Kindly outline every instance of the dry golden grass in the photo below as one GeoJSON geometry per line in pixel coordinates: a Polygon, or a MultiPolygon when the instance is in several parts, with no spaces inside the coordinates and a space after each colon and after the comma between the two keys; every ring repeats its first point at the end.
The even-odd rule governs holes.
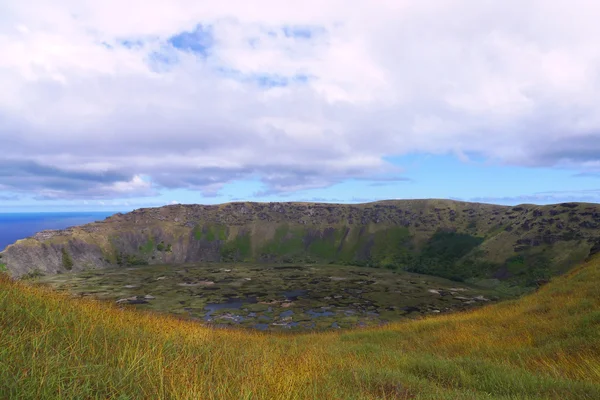
{"type": "Polygon", "coordinates": [[[173,317],[126,310],[98,301],[76,299],[42,288],[0,278],[0,398],[31,399],[370,399],[378,398],[484,399],[600,399],[600,258],[552,281],[533,295],[469,312],[389,325],[381,328],[329,333],[277,334],[231,330],[216,330],[173,317]]]}

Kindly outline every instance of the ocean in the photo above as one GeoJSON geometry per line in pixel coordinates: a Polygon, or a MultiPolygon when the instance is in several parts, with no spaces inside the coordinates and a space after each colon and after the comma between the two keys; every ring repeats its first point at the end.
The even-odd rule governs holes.
{"type": "Polygon", "coordinates": [[[50,213],[0,213],[0,251],[4,250],[6,246],[13,243],[17,240],[31,236],[40,231],[51,229],[63,229],[69,227],[102,220],[111,215],[115,214],[115,212],[54,212],[50,213]]]}

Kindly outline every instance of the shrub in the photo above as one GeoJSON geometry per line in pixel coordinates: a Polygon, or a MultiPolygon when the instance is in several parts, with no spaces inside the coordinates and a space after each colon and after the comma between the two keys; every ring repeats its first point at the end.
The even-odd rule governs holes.
{"type": "Polygon", "coordinates": [[[44,275],[38,268],[35,269],[25,274],[20,278],[23,280],[31,280],[44,275]]]}
{"type": "Polygon", "coordinates": [[[72,270],[74,264],[72,259],[71,257],[65,248],[64,247],[61,249],[62,255],[62,261],[63,267],[67,270],[72,270]]]}
{"type": "Polygon", "coordinates": [[[170,244],[165,244],[164,241],[161,241],[156,247],[157,251],[164,252],[172,252],[172,245],[170,244]]]}

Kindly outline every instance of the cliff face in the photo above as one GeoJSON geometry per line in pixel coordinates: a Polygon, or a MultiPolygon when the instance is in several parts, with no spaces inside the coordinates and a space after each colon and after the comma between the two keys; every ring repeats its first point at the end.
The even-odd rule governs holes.
{"type": "Polygon", "coordinates": [[[344,205],[301,203],[233,203],[213,206],[191,205],[176,205],[135,211],[110,217],[103,221],[59,231],[45,231],[11,245],[1,255],[0,261],[15,278],[31,273],[56,273],[121,265],[233,261],[263,262],[342,263],[403,269],[463,280],[472,278],[506,280],[527,284],[564,271],[600,248],[600,204],[568,203],[546,206],[525,205],[513,207],[439,200],[382,201],[359,205],[344,205]]]}

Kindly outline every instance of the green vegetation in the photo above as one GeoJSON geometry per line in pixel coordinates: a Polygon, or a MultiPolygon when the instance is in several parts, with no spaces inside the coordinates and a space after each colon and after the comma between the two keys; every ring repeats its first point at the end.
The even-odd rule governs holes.
{"type": "Polygon", "coordinates": [[[276,261],[278,260],[285,263],[290,263],[304,261],[306,260],[307,256],[305,249],[304,239],[305,233],[303,228],[292,228],[287,224],[279,225],[275,231],[274,238],[264,244],[260,252],[260,258],[276,261]]]}
{"type": "Polygon", "coordinates": [[[206,328],[194,322],[168,316],[125,310],[111,304],[77,298],[0,277],[0,399],[74,399],[87,398],[110,399],[374,399],[378,398],[459,399],[596,399],[600,398],[600,260],[596,259],[554,280],[532,295],[471,311],[372,328],[347,331],[290,335],[206,328]]]}
{"type": "Polygon", "coordinates": [[[228,235],[227,233],[228,229],[227,226],[218,224],[220,225],[207,225],[203,227],[201,225],[197,225],[194,229],[194,236],[196,240],[205,240],[211,242],[218,240],[223,241],[227,240],[228,235]]]}
{"type": "Polygon", "coordinates": [[[482,243],[484,239],[472,236],[468,234],[452,232],[438,232],[434,234],[425,247],[422,252],[422,257],[427,258],[441,260],[448,262],[455,262],[466,255],[472,250],[482,243]]]}
{"type": "Polygon", "coordinates": [[[70,255],[64,246],[61,250],[62,254],[62,266],[67,270],[72,270],[74,263],[70,255]]]}
{"type": "Polygon", "coordinates": [[[162,252],[172,252],[172,245],[170,244],[165,244],[164,241],[161,241],[161,242],[157,244],[156,249],[157,251],[162,252]]]}
{"type": "Polygon", "coordinates": [[[545,281],[551,278],[550,262],[544,254],[521,254],[508,258],[505,263],[505,270],[509,275],[509,279],[524,282],[525,286],[533,286],[537,282],[542,280],[545,281]]]}
{"type": "Polygon", "coordinates": [[[414,259],[414,249],[410,242],[411,238],[409,230],[403,227],[398,227],[374,233],[373,242],[373,247],[371,251],[371,257],[374,265],[381,266],[393,269],[406,269],[414,259]]]}
{"type": "Polygon", "coordinates": [[[460,260],[467,255],[483,242],[483,238],[475,237],[465,233],[447,232],[440,231],[434,234],[419,254],[409,265],[406,270],[413,272],[421,273],[439,276],[458,281],[462,281],[474,276],[479,276],[482,269],[480,264],[474,267],[475,263],[471,260],[461,264],[460,260]]]}
{"type": "Polygon", "coordinates": [[[0,263],[0,273],[3,273],[8,272],[8,271],[7,267],[5,263],[0,263]]]}
{"type": "Polygon", "coordinates": [[[152,238],[148,238],[148,239],[144,245],[140,246],[139,247],[139,251],[143,254],[147,255],[150,254],[154,251],[155,247],[154,241],[152,238]]]}
{"type": "Polygon", "coordinates": [[[401,227],[387,229],[378,231],[373,234],[362,233],[360,228],[327,228],[322,230],[282,225],[275,232],[274,238],[263,246],[261,253],[265,258],[279,260],[286,263],[303,262],[325,262],[338,263],[346,265],[383,267],[392,265],[394,270],[405,266],[411,258],[412,249],[410,232],[405,228],[401,227]]]}
{"type": "Polygon", "coordinates": [[[203,235],[202,231],[202,227],[200,225],[196,225],[193,230],[194,238],[197,240],[201,240],[203,235]]]}
{"type": "Polygon", "coordinates": [[[252,250],[251,245],[251,238],[249,234],[243,234],[237,236],[231,241],[225,243],[221,249],[221,260],[225,262],[238,261],[246,261],[250,259],[252,250]]]}
{"type": "Polygon", "coordinates": [[[140,256],[129,254],[117,253],[115,257],[116,257],[116,261],[117,265],[122,266],[148,265],[149,264],[148,260],[140,256]]]}
{"type": "Polygon", "coordinates": [[[339,232],[333,228],[322,232],[315,232],[311,238],[310,236],[310,242],[306,248],[306,253],[320,260],[337,260],[337,249],[336,242],[339,241],[339,232]]]}

